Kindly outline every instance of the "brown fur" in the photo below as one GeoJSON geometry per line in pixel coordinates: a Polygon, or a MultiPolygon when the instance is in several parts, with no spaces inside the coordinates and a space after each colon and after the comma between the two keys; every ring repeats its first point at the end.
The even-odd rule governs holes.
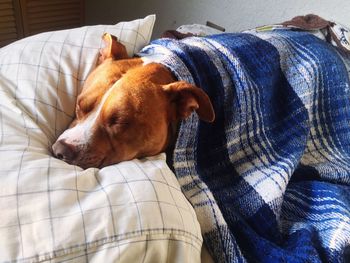
{"type": "Polygon", "coordinates": [[[93,167],[102,167],[123,161],[157,154],[165,150],[169,143],[172,131],[171,126],[182,119],[186,118],[195,110],[201,119],[210,122],[214,120],[214,112],[208,96],[200,89],[188,83],[181,81],[177,81],[167,68],[157,63],[143,64],[142,58],[127,58],[126,48],[108,33],[103,36],[107,46],[101,50],[97,68],[90,74],[85,82],[83,89],[77,100],[76,113],[76,118],[71,124],[70,129],[84,121],[99,104],[104,94],[113,85],[115,86],[113,91],[108,97],[103,105],[97,121],[91,129],[92,136],[89,144],[83,145],[72,142],[68,143],[59,138],[53,146],[53,151],[56,156],[72,164],[78,165],[84,168],[93,167]]]}

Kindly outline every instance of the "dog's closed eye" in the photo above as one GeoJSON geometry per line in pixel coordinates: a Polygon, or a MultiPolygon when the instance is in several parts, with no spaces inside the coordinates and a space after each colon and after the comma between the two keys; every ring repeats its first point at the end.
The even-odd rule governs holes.
{"type": "Polygon", "coordinates": [[[82,101],[78,101],[76,105],[76,115],[79,119],[80,118],[92,111],[94,108],[94,104],[90,103],[91,104],[88,104],[81,100],[82,101]]]}
{"type": "Polygon", "coordinates": [[[108,116],[108,120],[107,122],[109,127],[116,126],[116,125],[119,126],[124,126],[129,124],[130,122],[130,121],[116,114],[114,114],[109,117],[108,116]]]}
{"type": "Polygon", "coordinates": [[[113,114],[110,118],[109,116],[108,122],[107,122],[109,126],[112,126],[118,123],[118,116],[114,115],[113,114]]]}

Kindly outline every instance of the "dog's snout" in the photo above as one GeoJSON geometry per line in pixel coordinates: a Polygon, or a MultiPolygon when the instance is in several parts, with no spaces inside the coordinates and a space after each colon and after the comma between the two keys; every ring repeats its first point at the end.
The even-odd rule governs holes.
{"type": "Polygon", "coordinates": [[[73,145],[68,143],[64,140],[58,140],[52,147],[54,155],[56,156],[56,158],[67,161],[72,161],[76,157],[78,150],[77,152],[77,147],[73,145]]]}

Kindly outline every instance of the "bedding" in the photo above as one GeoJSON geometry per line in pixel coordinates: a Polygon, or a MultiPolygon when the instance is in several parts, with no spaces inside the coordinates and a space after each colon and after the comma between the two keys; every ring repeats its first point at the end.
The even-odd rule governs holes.
{"type": "Polygon", "coordinates": [[[179,79],[187,81],[204,89],[212,100],[217,120],[212,124],[201,122],[195,114],[182,122],[174,154],[174,166],[181,188],[194,207],[198,218],[205,243],[216,262],[350,262],[350,144],[349,140],[350,100],[349,72],[343,63],[348,59],[340,55],[336,48],[308,33],[289,30],[279,30],[268,32],[213,35],[207,38],[189,38],[179,41],[167,39],[156,40],[139,53],[149,60],[164,63],[179,79]]]}
{"type": "Polygon", "coordinates": [[[115,35],[126,47],[130,56],[149,42],[156,16],[152,15],[142,19],[110,25],[90,26],[68,30],[48,32],[23,39],[0,49],[0,255],[0,262],[169,262],[199,262],[202,243],[200,228],[194,210],[184,196],[172,171],[167,167],[164,154],[148,158],[126,162],[101,169],[83,169],[65,163],[52,157],[50,150],[52,144],[73,119],[76,99],[89,72],[94,68],[102,42],[101,36],[105,32],[115,35]]]}

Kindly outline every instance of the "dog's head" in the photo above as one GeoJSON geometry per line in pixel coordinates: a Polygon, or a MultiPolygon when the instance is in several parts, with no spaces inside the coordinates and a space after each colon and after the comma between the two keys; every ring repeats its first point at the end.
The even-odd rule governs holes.
{"type": "Polygon", "coordinates": [[[200,89],[186,82],[176,81],[168,69],[160,64],[154,63],[144,64],[141,58],[128,59],[125,47],[109,34],[105,34],[103,38],[106,43],[106,47],[100,51],[99,64],[95,70],[90,74],[85,82],[81,93],[78,97],[76,105],[76,117],[70,126],[57,140],[53,146],[53,152],[57,158],[84,168],[95,167],[102,167],[123,161],[157,154],[165,150],[169,142],[171,124],[188,117],[195,110],[202,120],[210,122],[214,120],[214,111],[208,96],[200,89]]]}

